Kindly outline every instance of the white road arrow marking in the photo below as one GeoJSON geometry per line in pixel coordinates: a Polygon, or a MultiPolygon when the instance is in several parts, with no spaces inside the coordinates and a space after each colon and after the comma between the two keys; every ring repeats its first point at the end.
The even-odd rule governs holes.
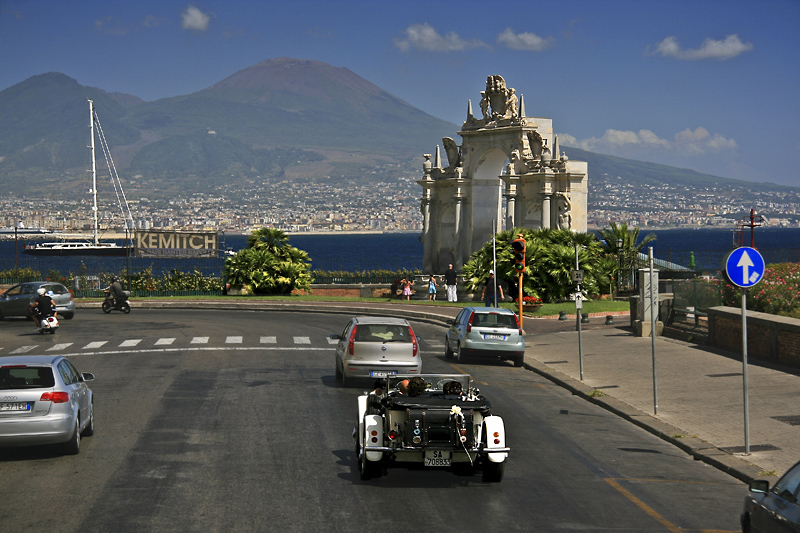
{"type": "Polygon", "coordinates": [[[741,253],[742,254],[737,264],[737,267],[741,267],[743,272],[743,285],[747,285],[749,282],[749,268],[755,266],[751,259],[746,250],[741,253]]]}

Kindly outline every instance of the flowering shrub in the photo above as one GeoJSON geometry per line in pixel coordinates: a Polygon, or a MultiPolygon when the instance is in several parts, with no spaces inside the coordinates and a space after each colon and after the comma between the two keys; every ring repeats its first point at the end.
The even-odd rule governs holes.
{"type": "MultiPolygon", "coordinates": [[[[754,311],[786,316],[800,318],[800,263],[779,263],[767,265],[761,281],[753,287],[746,289],[747,303],[747,308],[754,311]]],[[[731,306],[741,306],[741,288],[726,282],[722,290],[723,304],[731,306]]]]}
{"type": "Polygon", "coordinates": [[[535,296],[523,296],[523,305],[537,305],[542,304],[542,300],[539,298],[535,296]]]}

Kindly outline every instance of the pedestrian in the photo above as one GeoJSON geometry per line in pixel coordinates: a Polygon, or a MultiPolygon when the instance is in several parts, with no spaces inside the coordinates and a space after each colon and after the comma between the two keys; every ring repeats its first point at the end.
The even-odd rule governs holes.
{"type": "Polygon", "coordinates": [[[444,275],[444,281],[446,289],[447,297],[448,302],[457,302],[457,274],[451,263],[449,266],[444,275]]]}
{"type": "Polygon", "coordinates": [[[498,307],[498,299],[497,294],[499,290],[499,299],[503,300],[504,298],[502,286],[494,277],[494,270],[489,270],[489,277],[482,291],[482,297],[487,307],[498,307]]]}
{"type": "Polygon", "coordinates": [[[437,292],[437,288],[438,284],[434,274],[430,274],[429,283],[429,301],[435,301],[437,292]]]}
{"type": "Polygon", "coordinates": [[[403,288],[402,295],[405,296],[405,300],[410,300],[410,296],[412,295],[412,289],[411,289],[413,282],[409,281],[406,277],[402,280],[403,288]]]}

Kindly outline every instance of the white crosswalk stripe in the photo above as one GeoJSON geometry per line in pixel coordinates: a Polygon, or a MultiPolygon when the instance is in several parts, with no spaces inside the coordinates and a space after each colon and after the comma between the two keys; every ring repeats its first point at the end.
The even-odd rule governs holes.
{"type": "Polygon", "coordinates": [[[142,339],[129,339],[131,340],[126,340],[122,342],[119,346],[120,347],[132,347],[136,346],[140,343],[142,339]]]}
{"type": "Polygon", "coordinates": [[[277,342],[277,337],[275,336],[261,336],[260,339],[260,343],[265,344],[276,344],[277,342]]]}
{"type": "Polygon", "coordinates": [[[175,338],[159,338],[155,343],[155,345],[172,345],[175,340],[175,338]]]}
{"type": "Polygon", "coordinates": [[[293,339],[295,344],[311,344],[310,338],[306,336],[294,336],[293,339]]]}
{"type": "Polygon", "coordinates": [[[227,336],[226,339],[225,343],[228,344],[240,344],[244,341],[242,336],[227,336]]]}
{"type": "Polygon", "coordinates": [[[73,344],[74,343],[60,343],[53,346],[46,351],[60,351],[65,349],[73,344]]]}
{"type": "Polygon", "coordinates": [[[95,342],[90,342],[90,343],[83,347],[83,349],[96,349],[101,347],[107,343],[109,341],[93,341],[95,342]]]}
{"type": "Polygon", "coordinates": [[[190,343],[191,344],[207,344],[209,341],[209,337],[193,337],[190,343]]]}
{"type": "Polygon", "coordinates": [[[22,346],[11,352],[9,353],[14,354],[19,354],[26,353],[32,350],[38,346],[39,345],[31,345],[27,346],[22,346]]]}

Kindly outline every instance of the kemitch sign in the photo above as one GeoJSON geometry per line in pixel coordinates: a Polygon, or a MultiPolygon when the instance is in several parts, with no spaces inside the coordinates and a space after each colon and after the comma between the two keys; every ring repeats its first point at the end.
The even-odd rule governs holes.
{"type": "Polygon", "coordinates": [[[146,232],[136,232],[135,237],[136,249],[134,254],[138,257],[157,257],[196,258],[215,258],[219,256],[218,237],[217,232],[182,232],[160,231],[150,231],[146,232]]]}

